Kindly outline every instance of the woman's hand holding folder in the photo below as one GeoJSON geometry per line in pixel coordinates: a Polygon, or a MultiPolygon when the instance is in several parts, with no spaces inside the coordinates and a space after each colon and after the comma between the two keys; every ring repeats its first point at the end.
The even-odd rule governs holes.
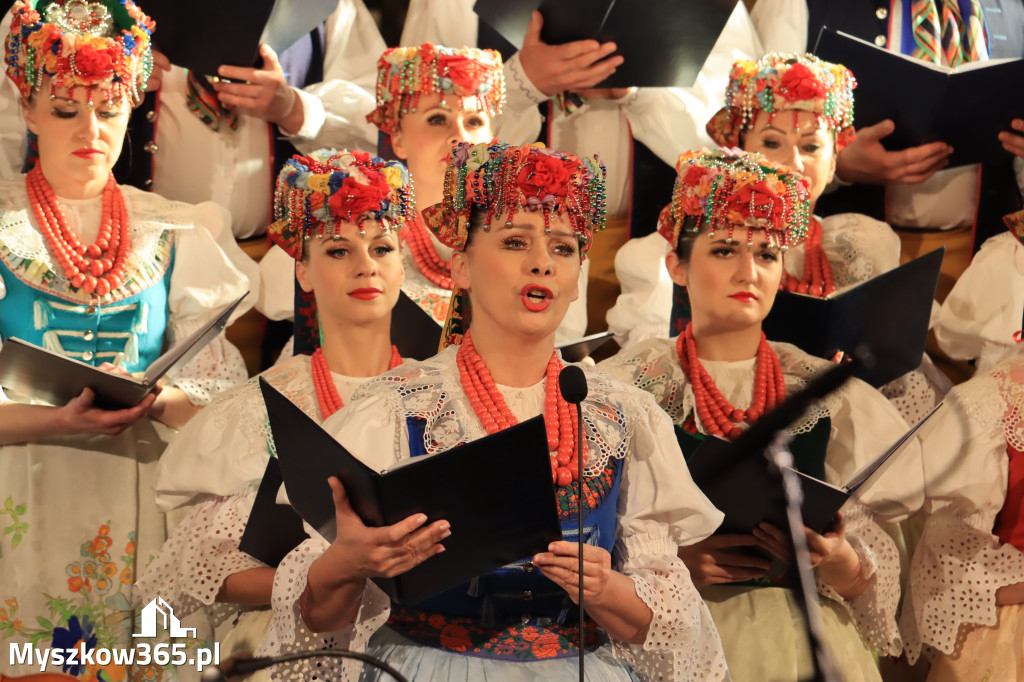
{"type": "Polygon", "coordinates": [[[423,514],[414,514],[393,525],[376,528],[366,526],[352,508],[342,483],[332,476],[329,480],[336,512],[337,535],[330,546],[309,568],[306,588],[299,601],[300,610],[307,627],[316,632],[341,629],[353,622],[358,610],[366,580],[375,577],[393,577],[407,571],[433,556],[444,551],[441,541],[452,535],[447,521],[440,520],[424,527],[427,517],[423,514]]]}
{"type": "Polygon", "coordinates": [[[694,544],[679,547],[678,554],[688,568],[694,585],[698,587],[709,585],[744,581],[762,577],[771,566],[771,561],[744,553],[729,551],[733,548],[759,546],[758,540],[751,535],[724,534],[714,535],[694,544]]]}

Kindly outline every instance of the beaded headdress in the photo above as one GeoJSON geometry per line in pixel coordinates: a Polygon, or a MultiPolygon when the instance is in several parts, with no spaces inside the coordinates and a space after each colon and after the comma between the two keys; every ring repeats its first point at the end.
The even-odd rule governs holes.
{"type": "Polygon", "coordinates": [[[807,181],[801,176],[779,165],[770,162],[759,153],[749,153],[734,149],[691,150],[680,155],[676,165],[677,177],[674,184],[672,202],[662,210],[658,222],[658,232],[669,241],[673,249],[677,247],[681,230],[696,232],[706,230],[713,234],[720,231],[727,232],[727,239],[732,240],[735,228],[746,229],[749,242],[755,230],[763,230],[771,244],[783,249],[799,244],[806,236],[810,220],[810,211],[807,181]]]}
{"type": "Polygon", "coordinates": [[[425,43],[418,47],[399,47],[387,49],[378,61],[378,75],[376,87],[376,108],[366,118],[386,134],[397,133],[401,114],[416,110],[420,95],[427,94],[455,95],[460,98],[460,107],[464,109],[469,105],[492,116],[500,115],[505,102],[505,88],[501,56],[497,51],[465,47],[453,48],[425,43]]]}
{"type": "Polygon", "coordinates": [[[296,155],[285,164],[278,176],[274,197],[274,223],[268,228],[269,238],[298,260],[302,252],[301,240],[326,236],[337,237],[338,224],[343,221],[356,224],[362,233],[362,224],[367,218],[379,221],[383,229],[400,229],[414,204],[413,185],[408,171],[401,162],[384,160],[359,151],[348,152],[323,149],[306,156],[296,155]]]}
{"type": "Polygon", "coordinates": [[[510,223],[518,210],[543,211],[546,227],[552,213],[566,215],[585,255],[591,246],[593,231],[604,228],[606,217],[605,186],[605,169],[596,156],[580,157],[547,148],[539,144],[512,147],[501,142],[492,144],[460,143],[451,154],[445,172],[443,202],[423,210],[424,220],[441,242],[456,250],[463,250],[467,240],[472,207],[486,211],[488,223],[503,214],[510,223]]]}
{"type": "Polygon", "coordinates": [[[95,2],[80,0],[51,1],[47,0],[20,0],[13,5],[11,26],[5,45],[5,59],[7,74],[27,100],[33,90],[39,88],[44,77],[51,77],[51,90],[58,87],[91,86],[111,80],[110,98],[115,99],[127,98],[132,104],[140,102],[153,65],[150,43],[155,23],[130,0],[106,0],[95,2]]]}
{"type": "Polygon", "coordinates": [[[811,54],[783,53],[769,53],[756,62],[742,59],[734,63],[726,93],[726,105],[705,125],[710,138],[723,147],[740,147],[740,135],[751,127],[758,111],[774,114],[787,110],[808,111],[824,119],[828,129],[836,133],[836,150],[840,150],[854,139],[853,121],[855,77],[846,67],[821,60],[811,54]]]}

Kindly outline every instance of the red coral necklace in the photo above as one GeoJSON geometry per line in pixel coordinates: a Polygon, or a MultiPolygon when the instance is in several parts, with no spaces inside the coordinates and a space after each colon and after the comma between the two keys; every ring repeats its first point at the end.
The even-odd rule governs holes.
{"type": "MultiPolygon", "coordinates": [[[[332,378],[331,373],[321,348],[317,348],[311,359],[311,367],[313,379],[322,418],[325,420],[344,406],[332,378]]],[[[389,366],[389,370],[402,364],[402,359],[396,347],[392,345],[392,356],[389,366]]]]}
{"type": "Polygon", "coordinates": [[[30,203],[45,240],[73,287],[80,288],[88,294],[103,296],[120,285],[124,276],[127,258],[130,251],[129,222],[122,194],[111,173],[103,190],[101,223],[95,243],[84,246],[67,224],[67,220],[51,186],[38,165],[26,175],[26,185],[30,203]]]}
{"type": "MultiPolygon", "coordinates": [[[[568,486],[578,478],[578,463],[575,444],[578,425],[576,412],[562,397],[558,388],[558,377],[562,367],[557,351],[553,352],[546,369],[545,406],[544,419],[547,432],[549,451],[554,453],[551,461],[553,480],[558,487],[568,486]]],[[[492,434],[516,424],[518,420],[512,412],[497,387],[484,361],[475,348],[468,331],[456,355],[456,360],[460,375],[461,384],[475,413],[488,434],[492,434]]],[[[586,462],[586,440],[580,448],[586,462]]]]}
{"type": "Polygon", "coordinates": [[[768,343],[763,331],[757,351],[752,404],[745,410],[735,408],[726,400],[698,358],[691,322],[677,339],[677,352],[679,360],[692,388],[697,414],[709,434],[724,438],[735,439],[743,432],[738,425],[744,422],[751,424],[785,399],[785,384],[778,358],[768,343]]]}
{"type": "Polygon", "coordinates": [[[835,291],[835,286],[833,270],[822,245],[822,228],[820,222],[816,219],[812,219],[804,244],[804,264],[802,277],[798,279],[786,272],[779,287],[788,291],[809,294],[816,297],[823,297],[827,296],[835,291]]]}
{"type": "Polygon", "coordinates": [[[423,224],[417,211],[412,219],[408,221],[403,232],[417,267],[421,273],[437,286],[447,290],[453,290],[451,275],[451,264],[443,259],[437,252],[430,238],[427,229],[423,224]]]}

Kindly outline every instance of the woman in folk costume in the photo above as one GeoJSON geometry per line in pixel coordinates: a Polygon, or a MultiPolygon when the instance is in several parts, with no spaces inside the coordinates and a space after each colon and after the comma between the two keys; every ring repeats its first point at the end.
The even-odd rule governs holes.
{"type": "Polygon", "coordinates": [[[911,562],[909,586],[900,621],[909,660],[914,661],[923,653],[935,656],[928,678],[929,682],[980,680],[1019,680],[1024,678],[1024,509],[1024,422],[1021,418],[1024,398],[1024,350],[1020,345],[999,363],[951,390],[938,414],[921,437],[926,485],[925,526],[911,562]]]}
{"type": "MultiPolygon", "coordinates": [[[[628,348],[598,367],[651,393],[672,419],[683,450],[689,456],[708,435],[732,438],[830,365],[790,345],[767,342],[761,329],[783,277],[782,251],[804,240],[811,222],[806,180],[756,154],[725,150],[682,154],[672,203],[662,211],[658,232],[672,246],[665,265],[676,283],[687,287],[693,319],[678,339],[649,339],[628,348]]],[[[895,521],[916,508],[920,500],[919,450],[915,444],[859,502],[849,502],[834,530],[822,535],[806,531],[817,578],[828,644],[845,680],[880,680],[872,652],[895,655],[901,650],[895,618],[899,593],[899,559],[895,543],[876,523],[876,514],[895,521]]],[[[765,578],[769,562],[730,550],[757,545],[781,555],[779,529],[763,526],[750,535],[720,535],[680,550],[722,634],[727,660],[734,680],[793,680],[806,678],[811,672],[810,654],[791,592],[765,578]]],[[[893,406],[867,384],[854,380],[824,400],[790,428],[796,467],[804,473],[839,485],[898,438],[907,427],[893,406]]]]}
{"type": "MultiPolygon", "coordinates": [[[[462,341],[429,360],[393,371],[359,390],[347,409],[323,425],[356,456],[376,469],[413,456],[429,456],[544,413],[564,536],[576,537],[576,418],[556,387],[563,363],[554,348],[554,334],[577,290],[580,263],[604,218],[603,170],[594,158],[583,159],[537,146],[513,147],[460,144],[449,163],[443,204],[428,211],[427,223],[442,242],[453,249],[453,283],[467,294],[471,324],[462,341]],[[382,446],[382,434],[394,434],[394,447],[382,446]]],[[[393,603],[367,578],[400,572],[442,549],[438,543],[459,529],[441,521],[415,531],[417,517],[387,529],[366,529],[351,512],[341,485],[332,480],[339,521],[338,538],[330,545],[317,535],[282,560],[274,586],[274,619],[267,642],[272,652],[343,646],[378,656],[413,679],[478,680],[564,679],[575,675],[578,627],[569,613],[577,594],[576,545],[567,541],[412,606],[393,603]],[[411,536],[391,546],[386,540],[411,532],[411,536]],[[403,555],[402,546],[414,547],[416,559],[403,555]]],[[[726,673],[718,636],[674,548],[710,535],[721,517],[693,485],[667,419],[649,395],[585,368],[590,392],[583,405],[584,505],[587,679],[721,679],[726,673]]],[[[359,671],[326,663],[319,674],[331,679],[356,679],[359,671]]],[[[279,672],[283,679],[309,674],[300,666],[279,672]]]]}
{"type": "MultiPolygon", "coordinates": [[[[16,3],[4,53],[8,75],[20,90],[25,121],[39,140],[39,164],[27,174],[0,184],[0,338],[17,337],[90,365],[116,364],[116,371],[141,372],[169,345],[189,335],[222,308],[254,286],[225,253],[244,260],[231,239],[226,212],[212,204],[186,205],[115,184],[110,171],[120,152],[130,109],[137,104],[151,67],[149,18],[132,2],[71,2],[16,3]],[[223,251],[214,236],[228,236],[223,251]]],[[[33,405],[30,396],[0,395],[0,489],[7,532],[0,538],[0,598],[4,603],[0,632],[5,648],[31,642],[41,646],[127,647],[132,642],[134,612],[129,603],[135,573],[165,539],[163,518],[152,501],[150,489],[158,457],[172,435],[219,391],[245,380],[245,369],[238,351],[220,336],[134,408],[110,412],[94,407],[90,389],[63,406],[33,405]]],[[[63,665],[66,672],[96,679],[98,665],[63,665]]],[[[0,672],[38,670],[38,665],[16,667],[4,656],[0,672]]],[[[103,667],[109,679],[122,679],[125,669],[114,664],[103,667]]]]}
{"type": "MultiPolygon", "coordinates": [[[[316,301],[310,316],[318,321],[319,348],[311,355],[291,356],[260,375],[319,423],[347,402],[357,387],[403,362],[390,340],[391,314],[402,286],[403,270],[398,238],[413,204],[413,189],[407,172],[400,162],[374,159],[361,152],[322,150],[311,155],[293,157],[279,173],[270,238],[294,259],[294,271],[300,284],[316,301]]],[[[161,461],[156,484],[157,504],[166,511],[188,505],[189,511],[136,586],[141,604],[158,595],[171,605],[179,617],[217,603],[212,615],[216,626],[241,607],[268,607],[274,570],[237,549],[264,472],[274,449],[257,377],[224,394],[179,434],[161,461]]],[[[235,636],[250,636],[248,650],[253,651],[270,617],[265,608],[241,624],[235,636]]]]}
{"type": "MultiPolygon", "coordinates": [[[[719,145],[763,154],[765,158],[805,176],[809,183],[809,199],[812,214],[827,185],[834,179],[837,153],[853,139],[853,90],[857,82],[844,66],[825,62],[809,54],[771,53],[757,61],[741,60],[734,64],[726,94],[726,104],[707,124],[708,135],[719,145]]],[[[859,213],[846,213],[820,218],[812,215],[805,241],[786,252],[783,262],[785,271],[781,285],[785,290],[825,297],[840,289],[861,283],[899,266],[900,244],[898,236],[884,223],[859,213]]],[[[898,379],[881,389],[910,424],[919,420],[939,402],[951,384],[925,357],[921,368],[898,379]]],[[[622,258],[623,267],[639,268],[637,258],[622,258]]],[[[659,249],[652,234],[644,248],[652,253],[659,249]]],[[[663,275],[656,285],[667,289],[670,285],[663,275]]]]}

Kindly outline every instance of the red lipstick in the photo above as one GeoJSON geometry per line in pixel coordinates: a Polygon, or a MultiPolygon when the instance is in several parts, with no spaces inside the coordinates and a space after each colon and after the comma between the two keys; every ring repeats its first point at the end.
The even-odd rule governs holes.
{"type": "Polygon", "coordinates": [[[90,159],[96,156],[102,155],[104,153],[102,151],[97,149],[91,148],[84,148],[73,151],[73,154],[81,158],[90,159]]]}
{"type": "Polygon", "coordinates": [[[759,300],[757,296],[751,292],[738,292],[728,297],[741,302],[755,302],[759,300]]]}
{"type": "Polygon", "coordinates": [[[350,296],[362,300],[371,300],[383,294],[381,290],[374,288],[360,288],[351,291],[347,294],[350,296]]]}
{"type": "Polygon", "coordinates": [[[546,310],[550,305],[553,299],[553,293],[550,289],[536,285],[531,284],[524,287],[520,293],[524,305],[530,312],[540,312],[546,310]]]}

